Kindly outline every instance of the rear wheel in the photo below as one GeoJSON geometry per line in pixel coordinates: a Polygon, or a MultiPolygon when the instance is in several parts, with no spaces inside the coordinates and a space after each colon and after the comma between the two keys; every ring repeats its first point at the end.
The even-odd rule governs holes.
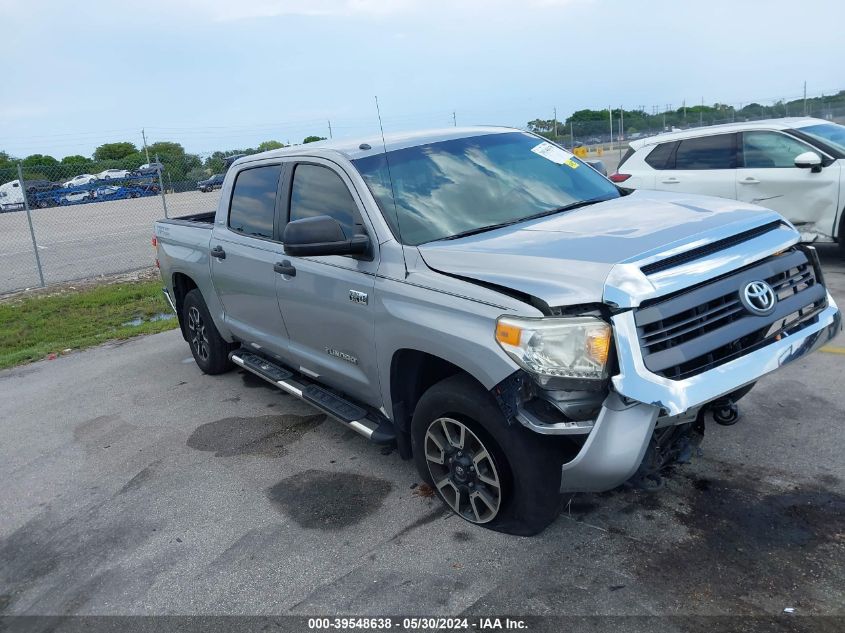
{"type": "Polygon", "coordinates": [[[236,345],[225,341],[220,335],[211,317],[207,307],[199,290],[194,288],[185,297],[182,310],[184,330],[196,363],[203,372],[209,374],[218,374],[223,373],[231,369],[232,365],[228,357],[229,353],[236,345]]]}
{"type": "Polygon", "coordinates": [[[469,376],[457,375],[435,384],[421,398],[414,411],[411,428],[413,453],[418,472],[452,511],[468,522],[511,534],[530,535],[540,532],[556,518],[561,503],[560,486],[562,455],[556,438],[539,436],[517,424],[509,424],[490,394],[469,376]]]}

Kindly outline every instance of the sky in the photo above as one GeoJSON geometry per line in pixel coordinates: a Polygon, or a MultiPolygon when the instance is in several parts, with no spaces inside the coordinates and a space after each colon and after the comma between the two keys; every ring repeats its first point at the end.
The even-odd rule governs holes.
{"type": "Polygon", "coordinates": [[[658,106],[717,102],[736,104],[800,97],[806,80],[808,95],[829,94],[845,88],[845,59],[841,46],[845,1],[833,0],[800,3],[771,0],[689,2],[642,0],[165,0],[132,1],[0,0],[0,21],[5,77],[0,83],[0,149],[20,158],[34,153],[90,156],[101,143],[128,140],[141,147],[143,128],[149,141],[176,140],[195,153],[254,146],[267,139],[296,143],[311,134],[334,137],[355,136],[379,132],[374,98],[377,94],[386,131],[480,124],[523,126],[533,118],[552,118],[555,107],[559,120],[583,108],[658,106]]]}

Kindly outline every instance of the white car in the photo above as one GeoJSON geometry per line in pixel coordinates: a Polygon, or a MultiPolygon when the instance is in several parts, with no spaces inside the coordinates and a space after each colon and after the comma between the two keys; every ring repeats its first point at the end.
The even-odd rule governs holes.
{"type": "Polygon", "coordinates": [[[94,181],[97,180],[97,176],[89,174],[81,174],[62,184],[65,187],[74,187],[89,184],[94,181]]]}
{"type": "Polygon", "coordinates": [[[126,178],[130,176],[130,171],[123,169],[108,169],[96,174],[96,178],[102,180],[121,179],[126,178]]]}
{"type": "Polygon", "coordinates": [[[86,201],[92,201],[95,197],[94,192],[88,191],[79,191],[77,192],[73,192],[63,195],[60,200],[60,204],[69,204],[86,201]]]}
{"type": "Polygon", "coordinates": [[[794,224],[806,241],[838,241],[845,255],[845,126],[815,118],[785,118],[753,122],[735,123],[667,133],[631,142],[627,152],[610,179],[627,189],[651,189],[718,196],[761,205],[779,212],[794,224]]]}

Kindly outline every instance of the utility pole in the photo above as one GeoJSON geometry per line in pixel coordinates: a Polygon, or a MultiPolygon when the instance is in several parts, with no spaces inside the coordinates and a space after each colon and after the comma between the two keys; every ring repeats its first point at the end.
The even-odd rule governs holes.
{"type": "Polygon", "coordinates": [[[327,121],[328,125],[329,137],[331,139],[333,138],[332,133],[332,129],[330,120],[327,121]]]}
{"type": "Polygon", "coordinates": [[[142,136],[144,145],[144,149],[146,157],[147,164],[151,163],[150,162],[149,156],[146,139],[145,135],[145,131],[142,127],[142,136]]]}
{"type": "Polygon", "coordinates": [[[556,140],[558,135],[557,132],[557,122],[556,111],[556,107],[554,107],[553,110],[554,131],[554,136],[556,140]]]}
{"type": "Polygon", "coordinates": [[[453,111],[453,126],[456,127],[456,113],[457,112],[453,111]]]}
{"type": "Polygon", "coordinates": [[[703,126],[703,116],[704,102],[704,98],[702,95],[701,101],[700,120],[700,126],[703,126]]]}
{"type": "Polygon", "coordinates": [[[574,123],[571,118],[570,121],[570,150],[574,150],[574,123]]]}
{"type": "Polygon", "coordinates": [[[620,128],[619,130],[620,140],[624,140],[624,110],[622,106],[620,104],[620,128]]]}
{"type": "MultiPolygon", "coordinates": [[[[620,107],[620,122],[619,131],[620,141],[624,141],[624,110],[621,104],[620,107]]],[[[620,163],[622,158],[622,147],[623,143],[620,143],[619,149],[620,159],[620,163]]]]}
{"type": "Polygon", "coordinates": [[[609,109],[609,115],[610,137],[610,146],[612,150],[613,140],[613,124],[612,113],[612,109],[609,105],[608,111],[609,109]]]}
{"type": "Polygon", "coordinates": [[[804,116],[807,116],[807,84],[805,79],[804,83],[803,98],[803,107],[804,113],[803,111],[804,116]]]}

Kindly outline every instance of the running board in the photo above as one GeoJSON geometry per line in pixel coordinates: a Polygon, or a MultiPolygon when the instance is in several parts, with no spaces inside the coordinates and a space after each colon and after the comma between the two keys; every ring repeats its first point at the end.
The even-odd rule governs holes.
{"type": "Polygon", "coordinates": [[[391,423],[385,419],[380,420],[361,407],[315,384],[308,383],[295,376],[293,372],[263,357],[242,349],[230,353],[229,359],[240,367],[260,377],[278,388],[307,402],[377,444],[387,444],[396,440],[395,432],[391,423]]]}

